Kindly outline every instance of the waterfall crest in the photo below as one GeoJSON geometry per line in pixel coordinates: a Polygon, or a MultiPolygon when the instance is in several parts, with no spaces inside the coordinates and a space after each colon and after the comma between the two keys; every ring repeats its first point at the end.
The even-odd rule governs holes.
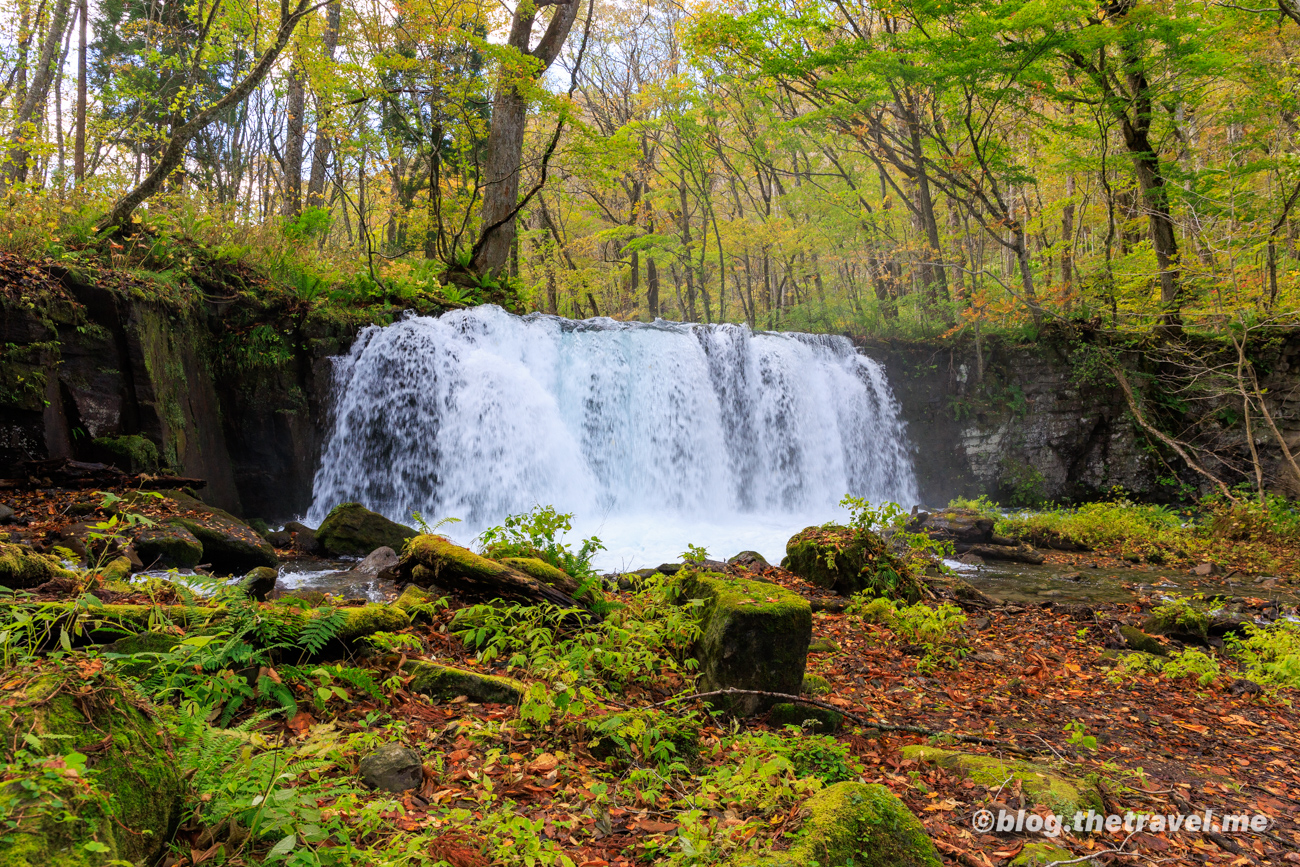
{"type": "Polygon", "coordinates": [[[415,317],[363,330],[348,355],[337,360],[334,421],[315,480],[309,522],[316,524],[338,502],[355,500],[399,522],[410,523],[413,510],[429,520],[452,515],[463,520],[450,533],[465,542],[480,530],[541,502],[575,514],[575,530],[597,533],[609,546],[606,564],[629,567],[628,557],[654,565],[693,544],[714,540],[713,556],[735,554],[716,545],[767,542],[757,550],[779,560],[785,539],[808,522],[830,520],[845,492],[912,505],[917,490],[903,424],[881,364],[859,355],[845,337],[752,332],[746,326],[624,323],[604,318],[577,322],[540,314],[518,317],[491,306],[431,317],[415,317]]]}

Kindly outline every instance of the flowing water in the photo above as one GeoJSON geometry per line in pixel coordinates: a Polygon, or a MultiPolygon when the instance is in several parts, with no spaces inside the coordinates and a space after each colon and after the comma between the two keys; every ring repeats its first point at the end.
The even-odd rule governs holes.
{"type": "Polygon", "coordinates": [[[845,493],[911,506],[918,498],[906,432],[881,364],[860,355],[845,337],[753,332],[743,326],[623,323],[604,318],[577,322],[538,314],[518,318],[492,306],[431,317],[416,317],[362,331],[349,354],[336,361],[335,409],[307,521],[316,524],[338,502],[357,501],[399,522],[455,517],[462,520],[441,530],[467,543],[479,532],[539,503],[574,513],[574,536],[598,535],[607,547],[596,564],[607,569],[635,568],[675,559],[691,543],[719,558],[750,548],[777,562],[790,535],[802,527],[843,516],[837,504],[845,493]]]}

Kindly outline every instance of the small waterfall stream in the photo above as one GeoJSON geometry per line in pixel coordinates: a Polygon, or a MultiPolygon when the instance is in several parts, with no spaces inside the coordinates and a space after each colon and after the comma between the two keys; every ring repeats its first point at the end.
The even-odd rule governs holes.
{"type": "Polygon", "coordinates": [[[426,519],[461,518],[443,530],[462,543],[511,514],[545,503],[574,514],[574,537],[597,534],[608,547],[598,562],[605,568],[634,568],[673,559],[691,542],[722,558],[748,547],[778,562],[787,538],[803,526],[839,516],[838,501],[846,492],[910,506],[916,499],[916,486],[903,423],[881,365],[857,353],[845,337],[753,332],[744,326],[624,323],[606,319],[576,322],[539,314],[518,317],[491,306],[430,317],[416,317],[362,331],[349,354],[337,360],[334,421],[315,480],[309,523],[317,524],[335,503],[354,500],[408,525],[414,510],[426,519]]]}

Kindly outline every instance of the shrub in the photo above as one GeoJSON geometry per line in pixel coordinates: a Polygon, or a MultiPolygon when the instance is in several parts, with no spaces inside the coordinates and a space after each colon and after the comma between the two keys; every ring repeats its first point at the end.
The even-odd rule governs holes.
{"type": "Polygon", "coordinates": [[[1229,636],[1227,641],[1230,648],[1244,666],[1247,677],[1262,683],[1285,687],[1300,688],[1300,623],[1293,621],[1281,621],[1268,627],[1260,627],[1253,624],[1245,625],[1245,636],[1229,636]]]}

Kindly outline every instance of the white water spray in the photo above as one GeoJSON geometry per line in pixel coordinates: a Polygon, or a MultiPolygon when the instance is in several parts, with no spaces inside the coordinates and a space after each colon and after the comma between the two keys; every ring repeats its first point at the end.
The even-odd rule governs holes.
{"type": "Polygon", "coordinates": [[[597,534],[609,548],[597,561],[605,568],[635,568],[676,559],[690,542],[721,558],[752,548],[777,563],[788,537],[804,526],[842,515],[836,503],[847,493],[909,505],[916,501],[916,486],[902,421],[882,367],[841,337],[752,332],[745,326],[623,323],[605,319],[574,322],[540,314],[518,317],[491,306],[433,317],[417,317],[362,331],[348,356],[337,360],[334,422],[315,481],[309,523],[318,523],[337,502],[355,501],[406,524],[417,511],[428,520],[454,515],[464,522],[445,529],[465,543],[484,528],[540,503],[574,514],[575,536],[597,534]]]}

